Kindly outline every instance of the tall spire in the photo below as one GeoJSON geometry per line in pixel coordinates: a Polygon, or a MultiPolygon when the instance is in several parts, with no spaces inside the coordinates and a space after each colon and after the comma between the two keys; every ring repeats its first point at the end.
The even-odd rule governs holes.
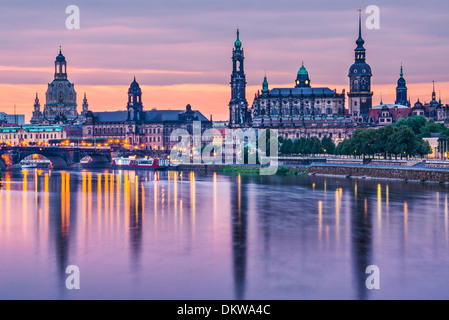
{"type": "Polygon", "coordinates": [[[432,81],[433,83],[432,99],[432,101],[436,101],[436,97],[435,86],[435,81],[432,81]]]}
{"type": "Polygon", "coordinates": [[[401,61],[401,66],[400,77],[403,78],[403,65],[401,61]]]}
{"type": "Polygon", "coordinates": [[[357,10],[359,11],[359,36],[360,40],[362,38],[361,31],[361,9],[357,10]]]}
{"type": "Polygon", "coordinates": [[[361,20],[361,9],[359,9],[359,35],[357,40],[356,43],[358,47],[357,49],[364,49],[363,46],[365,42],[362,37],[362,33],[361,20]]]}
{"type": "Polygon", "coordinates": [[[382,92],[379,94],[381,94],[381,98],[380,105],[383,105],[383,101],[382,92]]]}
{"type": "Polygon", "coordinates": [[[239,28],[237,28],[237,38],[235,42],[235,47],[236,49],[240,49],[242,44],[239,38],[239,28]]]}
{"type": "Polygon", "coordinates": [[[265,75],[264,80],[262,86],[263,87],[262,90],[262,94],[268,93],[269,89],[268,88],[268,83],[266,73],[265,71],[265,75]]]}

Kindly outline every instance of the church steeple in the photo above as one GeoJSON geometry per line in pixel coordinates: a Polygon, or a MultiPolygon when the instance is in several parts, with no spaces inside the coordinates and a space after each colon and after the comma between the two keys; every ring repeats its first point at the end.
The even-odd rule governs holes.
{"type": "Polygon", "coordinates": [[[38,97],[38,93],[36,91],[36,95],[34,105],[34,110],[32,114],[32,117],[30,121],[31,124],[41,124],[42,120],[41,122],[42,114],[40,108],[40,102],[38,97]]]}
{"type": "Polygon", "coordinates": [[[240,32],[237,28],[237,38],[234,43],[234,47],[232,51],[232,62],[231,87],[231,98],[229,103],[230,119],[230,127],[238,127],[243,126],[249,122],[248,104],[246,98],[246,76],[244,72],[244,52],[240,38],[240,32]]]}
{"type": "Polygon", "coordinates": [[[62,52],[61,45],[60,48],[58,56],[56,57],[55,64],[55,74],[54,76],[55,80],[58,79],[67,79],[67,63],[65,58],[62,52]]]}
{"type": "Polygon", "coordinates": [[[395,104],[406,106],[410,106],[409,105],[407,98],[407,92],[406,81],[403,76],[404,76],[403,71],[403,66],[401,62],[400,75],[400,76],[397,82],[396,93],[396,99],[395,104]]]}
{"type": "Polygon", "coordinates": [[[239,29],[237,29],[237,38],[234,44],[235,45],[235,49],[240,49],[242,45],[242,44],[239,38],[239,29]]]}
{"type": "Polygon", "coordinates": [[[267,76],[265,74],[264,80],[262,86],[262,94],[267,94],[269,91],[268,87],[269,85],[267,80],[267,76]]]}
{"type": "Polygon", "coordinates": [[[139,85],[136,80],[136,78],[134,75],[134,79],[130,86],[129,90],[128,91],[128,102],[127,106],[128,114],[128,121],[141,121],[141,114],[143,110],[142,99],[141,101],[142,92],[139,85]]]}
{"type": "Polygon", "coordinates": [[[431,107],[437,107],[439,104],[437,100],[436,99],[435,85],[435,81],[433,81],[433,88],[432,95],[432,99],[429,104],[430,104],[431,107]]]}
{"type": "Polygon", "coordinates": [[[358,33],[358,37],[356,41],[357,46],[355,50],[355,63],[350,67],[348,76],[350,81],[350,90],[348,93],[348,102],[349,114],[352,119],[358,122],[364,122],[368,121],[368,117],[369,111],[372,107],[372,100],[373,92],[371,92],[371,80],[372,74],[371,67],[366,62],[366,50],[364,47],[365,42],[362,36],[361,9],[359,10],[358,33]]]}
{"type": "Polygon", "coordinates": [[[365,42],[363,38],[362,38],[361,19],[361,10],[359,10],[359,35],[357,40],[356,41],[357,46],[355,50],[355,61],[358,62],[365,62],[366,58],[366,50],[364,47],[365,42]]]}
{"type": "Polygon", "coordinates": [[[86,93],[84,93],[84,95],[82,107],[81,117],[84,119],[86,119],[87,113],[89,111],[88,108],[89,107],[88,102],[86,95],[86,93]]]}
{"type": "Polygon", "coordinates": [[[433,89],[432,96],[432,100],[436,100],[435,84],[435,81],[433,81],[433,89]]]}

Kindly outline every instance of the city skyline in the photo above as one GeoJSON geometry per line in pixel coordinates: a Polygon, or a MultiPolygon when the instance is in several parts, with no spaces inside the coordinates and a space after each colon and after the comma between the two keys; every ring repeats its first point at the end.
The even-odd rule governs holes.
{"type": "MultiPolygon", "coordinates": [[[[180,109],[190,104],[208,116],[212,113],[214,120],[228,120],[229,87],[232,46],[235,40],[235,29],[239,26],[246,57],[247,97],[250,106],[256,92],[262,88],[263,77],[266,69],[270,88],[279,86],[292,87],[302,60],[309,72],[313,85],[348,90],[348,70],[352,62],[357,30],[357,7],[367,8],[353,1],[338,6],[329,2],[327,6],[305,3],[297,10],[291,8],[293,1],[282,1],[274,11],[267,2],[253,8],[246,2],[237,7],[237,2],[216,5],[208,4],[189,8],[179,1],[170,1],[179,5],[169,11],[169,4],[156,4],[150,8],[147,4],[137,1],[143,8],[137,12],[120,3],[102,6],[79,1],[81,16],[81,30],[65,30],[66,4],[55,7],[44,1],[39,8],[25,8],[9,4],[1,14],[4,28],[6,23],[12,30],[0,36],[4,44],[0,54],[0,110],[12,113],[15,104],[17,113],[24,113],[29,121],[36,92],[43,98],[47,84],[52,80],[52,64],[61,44],[68,63],[68,78],[76,85],[79,99],[86,91],[91,111],[122,110],[126,104],[126,90],[135,75],[142,86],[144,109],[180,109]],[[284,25],[273,25],[277,21],[286,21],[284,25]],[[188,12],[188,17],[180,18],[188,12]]],[[[443,103],[447,102],[445,95],[449,87],[444,75],[449,63],[442,58],[449,52],[443,28],[445,13],[432,11],[432,16],[423,14],[437,1],[431,1],[425,5],[413,4],[408,6],[407,14],[397,15],[397,8],[403,1],[392,4],[380,0],[381,30],[363,30],[368,62],[373,68],[373,105],[379,104],[382,95],[384,103],[394,103],[396,83],[402,62],[412,104],[417,100],[430,101],[432,81],[436,81],[437,96],[441,90],[443,103]]],[[[78,99],[78,111],[82,102],[78,99]]]]}

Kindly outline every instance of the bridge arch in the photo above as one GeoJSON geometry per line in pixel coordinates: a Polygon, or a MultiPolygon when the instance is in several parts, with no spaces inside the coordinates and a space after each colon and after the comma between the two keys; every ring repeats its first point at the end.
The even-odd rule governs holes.
{"type": "Polygon", "coordinates": [[[4,171],[5,170],[7,169],[9,158],[8,160],[8,156],[3,154],[2,156],[1,154],[0,161],[0,170],[4,171]]]}
{"type": "Polygon", "coordinates": [[[83,167],[106,167],[110,165],[112,160],[110,156],[111,155],[104,154],[100,154],[87,153],[83,154],[80,154],[80,163],[81,163],[83,167]],[[86,160],[89,159],[88,163],[86,160]]]}
{"type": "Polygon", "coordinates": [[[18,163],[28,156],[33,155],[35,154],[40,155],[46,158],[51,162],[53,169],[65,169],[69,168],[69,166],[66,161],[63,157],[56,154],[36,151],[34,152],[30,151],[32,152],[21,152],[17,160],[18,163]]]}

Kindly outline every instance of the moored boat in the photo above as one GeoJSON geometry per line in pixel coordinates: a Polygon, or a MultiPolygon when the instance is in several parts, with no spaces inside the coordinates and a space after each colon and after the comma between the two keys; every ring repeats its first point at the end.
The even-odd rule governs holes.
{"type": "Polygon", "coordinates": [[[155,159],[151,158],[147,159],[143,158],[142,159],[132,158],[113,158],[112,167],[117,168],[130,169],[159,170],[163,170],[167,169],[169,165],[169,161],[166,159],[161,159],[157,158],[155,159]]]}

